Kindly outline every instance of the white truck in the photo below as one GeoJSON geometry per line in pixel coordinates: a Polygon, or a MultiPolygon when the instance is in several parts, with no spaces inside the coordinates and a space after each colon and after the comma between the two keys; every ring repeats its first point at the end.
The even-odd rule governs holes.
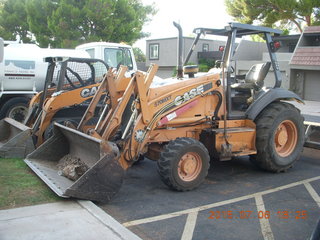
{"type": "Polygon", "coordinates": [[[80,45],[75,48],[77,50],[84,50],[89,54],[91,58],[101,59],[107,63],[109,67],[115,68],[119,68],[120,65],[124,65],[128,67],[128,73],[131,74],[137,70],[137,66],[134,55],[133,50],[131,46],[120,43],[100,42],[91,42],[93,43],[88,43],[80,45]]]}
{"type": "Polygon", "coordinates": [[[28,108],[28,103],[32,96],[43,89],[47,70],[47,64],[42,60],[46,57],[55,56],[89,58],[95,58],[103,60],[111,67],[117,68],[121,65],[127,65],[129,70],[128,74],[137,70],[137,66],[135,60],[132,47],[127,45],[114,43],[100,42],[87,43],[76,47],[76,49],[57,49],[41,48],[34,44],[24,44],[4,41],[5,46],[3,60],[0,64],[0,118],[9,117],[22,122],[27,114],[28,108]]]}

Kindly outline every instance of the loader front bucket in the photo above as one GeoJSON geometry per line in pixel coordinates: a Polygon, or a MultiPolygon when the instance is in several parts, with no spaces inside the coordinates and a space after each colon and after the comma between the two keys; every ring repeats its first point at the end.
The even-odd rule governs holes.
{"type": "Polygon", "coordinates": [[[9,118],[4,119],[0,120],[0,157],[5,158],[23,158],[27,156],[31,152],[35,149],[32,138],[32,129],[19,122],[18,122],[13,119],[9,118]]]}
{"type": "Polygon", "coordinates": [[[119,190],[121,186],[125,172],[118,161],[120,154],[117,146],[113,143],[95,138],[78,131],[59,124],[55,123],[53,136],[33,152],[24,160],[31,169],[58,195],[65,198],[72,197],[103,202],[109,201],[119,190]]]}

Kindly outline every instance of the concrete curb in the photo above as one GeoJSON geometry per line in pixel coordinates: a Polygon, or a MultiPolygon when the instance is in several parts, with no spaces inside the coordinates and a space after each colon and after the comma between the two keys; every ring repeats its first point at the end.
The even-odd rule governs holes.
{"type": "Polygon", "coordinates": [[[81,200],[77,200],[78,204],[80,205],[96,218],[108,228],[121,239],[126,240],[142,240],[142,239],[133,233],[113,218],[100,208],[90,201],[81,200]]]}

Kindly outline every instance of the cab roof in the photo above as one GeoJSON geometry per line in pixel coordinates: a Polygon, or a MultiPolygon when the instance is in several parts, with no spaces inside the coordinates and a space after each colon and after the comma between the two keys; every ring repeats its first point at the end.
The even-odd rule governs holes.
{"type": "Polygon", "coordinates": [[[250,24],[246,24],[231,22],[226,26],[222,29],[201,28],[195,28],[193,32],[197,34],[199,33],[206,34],[224,36],[228,36],[228,34],[234,30],[237,30],[236,35],[236,37],[241,37],[246,35],[250,35],[264,33],[275,33],[273,34],[278,35],[282,34],[282,31],[280,30],[275,29],[266,27],[249,25],[250,24]]]}
{"type": "Polygon", "coordinates": [[[78,49],[90,47],[102,46],[105,47],[113,47],[118,48],[120,47],[131,48],[131,46],[121,43],[104,42],[92,42],[88,43],[82,44],[76,47],[76,49],[78,49]]]}

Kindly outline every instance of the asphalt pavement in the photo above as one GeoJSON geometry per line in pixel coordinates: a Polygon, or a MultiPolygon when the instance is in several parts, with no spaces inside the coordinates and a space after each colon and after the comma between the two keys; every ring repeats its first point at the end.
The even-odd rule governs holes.
{"type": "Polygon", "coordinates": [[[204,183],[196,189],[188,192],[179,192],[171,190],[161,181],[157,171],[156,162],[145,160],[129,169],[120,192],[107,204],[98,204],[102,209],[112,215],[115,219],[144,240],[173,240],[180,239],[185,240],[238,239],[284,240],[282,239],[309,240],[320,216],[320,151],[306,148],[294,167],[285,172],[279,174],[263,171],[252,165],[247,157],[241,157],[225,162],[211,162],[209,173],[204,183]]]}

